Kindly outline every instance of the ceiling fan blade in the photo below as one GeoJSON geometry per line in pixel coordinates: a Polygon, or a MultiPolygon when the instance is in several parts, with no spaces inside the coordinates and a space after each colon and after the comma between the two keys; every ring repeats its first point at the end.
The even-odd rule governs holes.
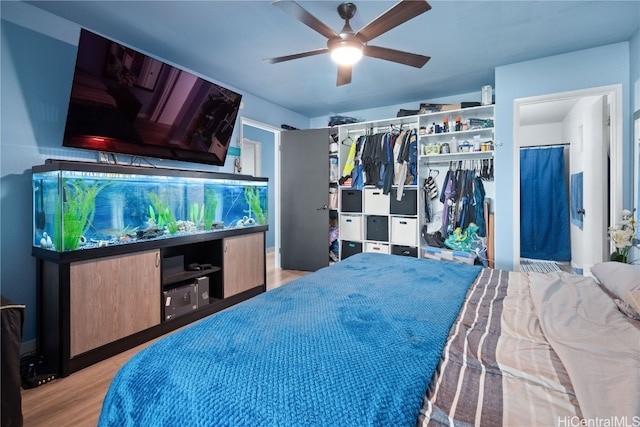
{"type": "Polygon", "coordinates": [[[402,0],[368,24],[355,35],[365,43],[403,23],[431,9],[430,4],[424,0],[402,0]]]}
{"type": "Polygon", "coordinates": [[[266,59],[264,60],[272,64],[273,64],[282,62],[302,58],[330,52],[328,48],[323,48],[321,49],[313,50],[290,55],[273,58],[266,59]]]}
{"type": "Polygon", "coordinates": [[[431,58],[428,56],[405,52],[393,49],[367,45],[364,48],[363,55],[370,57],[381,59],[398,63],[415,67],[420,69],[431,58]]]}
{"type": "Polygon", "coordinates": [[[278,7],[293,17],[317,32],[329,39],[335,38],[339,38],[339,35],[333,30],[326,25],[293,0],[278,0],[271,3],[278,7]]]}
{"type": "Polygon", "coordinates": [[[339,86],[351,83],[352,79],[352,66],[350,65],[339,65],[338,70],[336,86],[339,86]]]}

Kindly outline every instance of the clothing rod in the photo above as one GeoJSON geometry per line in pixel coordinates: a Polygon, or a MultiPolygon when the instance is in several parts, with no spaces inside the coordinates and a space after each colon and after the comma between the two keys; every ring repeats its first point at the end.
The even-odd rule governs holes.
{"type": "Polygon", "coordinates": [[[540,148],[544,148],[563,147],[570,147],[572,143],[564,143],[560,144],[541,144],[529,146],[521,146],[520,149],[540,148]]]}
{"type": "MultiPolygon", "coordinates": [[[[387,129],[387,128],[391,129],[395,127],[400,128],[408,124],[404,123],[392,124],[394,123],[391,124],[385,125],[372,125],[367,127],[355,129],[348,129],[348,133],[360,133],[375,129],[378,131],[381,129],[387,129]]],[[[411,126],[407,127],[411,129],[411,126]]]]}

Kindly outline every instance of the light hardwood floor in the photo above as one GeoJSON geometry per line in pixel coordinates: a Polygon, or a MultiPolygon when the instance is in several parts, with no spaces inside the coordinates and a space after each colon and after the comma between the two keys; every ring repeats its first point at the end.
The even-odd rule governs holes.
{"type": "MultiPolygon", "coordinates": [[[[28,390],[22,390],[22,408],[25,427],[75,427],[96,426],[103,399],[112,380],[118,369],[136,353],[146,347],[154,340],[134,348],[72,374],[67,377],[55,380],[43,386],[28,390]]],[[[305,275],[309,272],[275,269],[274,264],[273,252],[267,252],[267,291],[297,278],[305,275]]]]}

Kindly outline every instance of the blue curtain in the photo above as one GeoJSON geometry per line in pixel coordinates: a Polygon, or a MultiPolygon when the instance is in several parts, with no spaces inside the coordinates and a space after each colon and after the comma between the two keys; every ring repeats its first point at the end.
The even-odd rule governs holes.
{"type": "Polygon", "coordinates": [[[525,148],[520,150],[520,189],[521,193],[520,202],[521,219],[520,221],[521,257],[526,258],[567,262],[571,260],[569,225],[569,215],[564,160],[564,147],[552,147],[548,148],[525,148]]]}

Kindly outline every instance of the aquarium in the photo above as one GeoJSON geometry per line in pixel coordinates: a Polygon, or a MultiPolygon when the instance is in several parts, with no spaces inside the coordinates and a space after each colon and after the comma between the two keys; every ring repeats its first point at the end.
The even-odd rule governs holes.
{"type": "Polygon", "coordinates": [[[68,163],[33,167],[33,246],[57,252],[63,252],[135,243],[146,241],[250,227],[265,226],[268,222],[268,179],[237,175],[153,168],[68,163]]]}

